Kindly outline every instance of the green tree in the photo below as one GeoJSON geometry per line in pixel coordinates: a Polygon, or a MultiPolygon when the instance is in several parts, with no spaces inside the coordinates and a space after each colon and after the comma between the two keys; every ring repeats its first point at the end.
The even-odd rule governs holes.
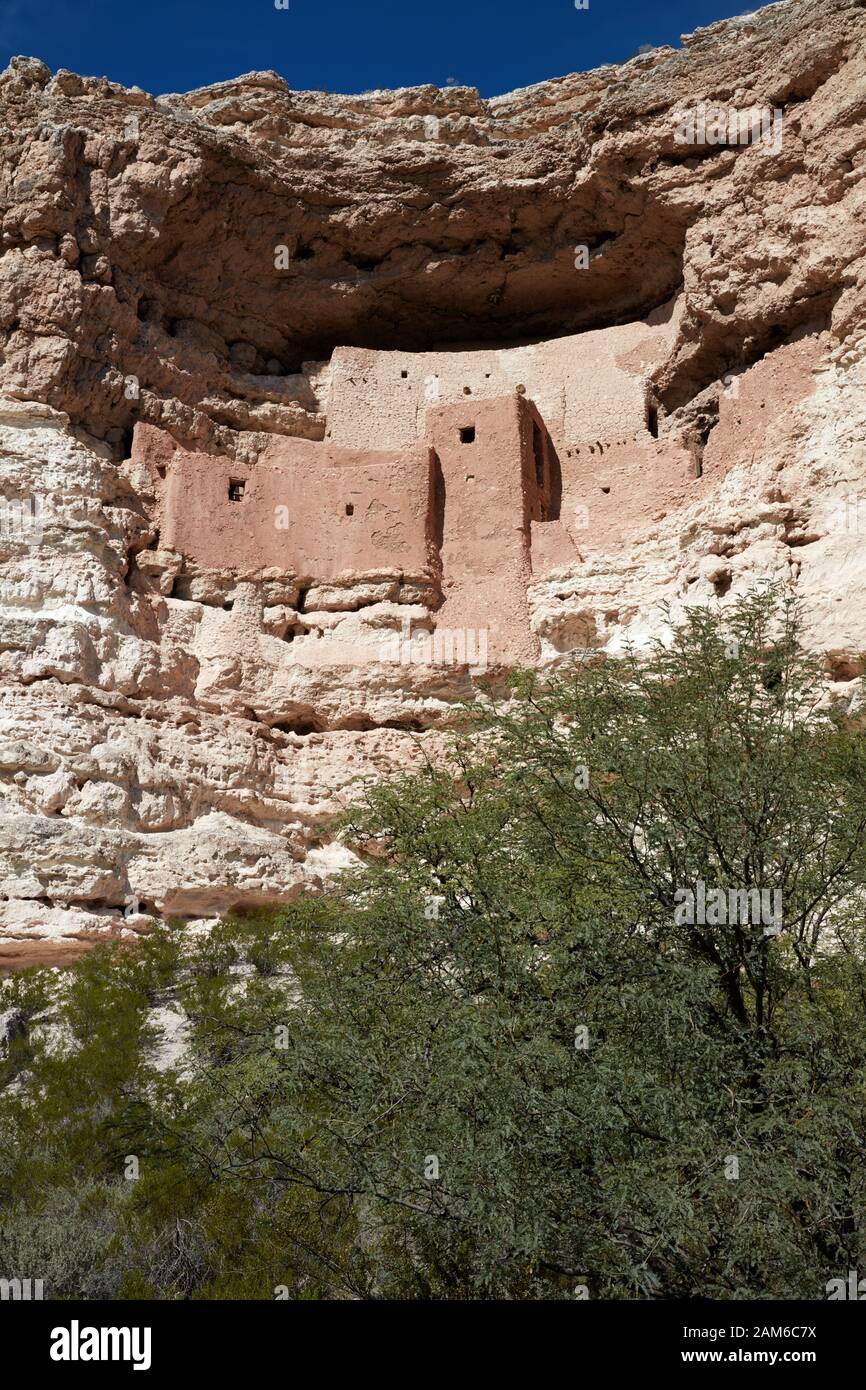
{"type": "Polygon", "coordinates": [[[771,593],[746,600],[725,616],[695,609],[668,644],[548,678],[520,676],[511,701],[477,710],[448,767],[377,789],[347,831],[368,862],[320,901],[304,901],[280,913],[295,992],[260,997],[198,1098],[205,1131],[218,1115],[219,1146],[200,1140],[220,1174],[257,1171],[280,1185],[352,1205],[376,1265],[376,1293],[450,1298],[571,1296],[584,1284],[592,1297],[820,1297],[827,1278],[864,1262],[862,1233],[866,982],[861,924],[866,840],[866,742],[826,705],[818,669],[801,651],[794,607],[771,593]],[[677,904],[703,883],[708,892],[769,893],[781,912],[766,920],[683,921],[677,904]]]}
{"type": "Polygon", "coordinates": [[[375,789],[343,828],[360,861],[322,896],[224,923],[207,939],[174,937],[92,957],[69,973],[56,1010],[73,1042],[64,1052],[31,1038],[27,1065],[0,1097],[0,1248],[53,1260],[62,1289],[115,1297],[295,1298],[683,1298],[823,1298],[828,1280],[866,1266],[863,1218],[866,1129],[866,736],[828,699],[818,666],[802,652],[795,606],[770,592],[712,612],[694,609],[666,643],[580,668],[516,676],[510,698],[473,707],[447,764],[375,789]],[[149,1009],[169,988],[190,1020],[190,1046],[180,1069],[158,1072],[150,1062],[149,1009]],[[117,1164],[125,1152],[140,1156],[142,1180],[123,1184],[117,1164]]]}

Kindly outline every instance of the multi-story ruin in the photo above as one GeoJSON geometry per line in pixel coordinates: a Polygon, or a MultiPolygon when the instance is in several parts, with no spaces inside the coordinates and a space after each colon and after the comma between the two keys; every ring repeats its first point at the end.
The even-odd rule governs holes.
{"type": "MultiPolygon", "coordinates": [[[[656,438],[647,375],[668,350],[675,316],[672,304],[649,320],[515,348],[415,353],[338,348],[329,363],[307,364],[296,400],[317,405],[320,438],[275,436],[252,464],[178,448],[169,435],[150,426],[137,427],[132,458],[151,465],[161,521],[159,550],[170,575],[167,596],[202,596],[210,576],[229,568],[253,585],[276,572],[295,590],[281,633],[294,644],[286,660],[323,659],[299,639],[321,637],[316,612],[354,611],[384,602],[424,606],[435,628],[483,633],[490,660],[508,664],[537,657],[540,643],[531,626],[526,593],[532,578],[577,562],[588,545],[609,543],[650,511],[681,506],[700,485],[694,450],[682,442],[656,438]]],[[[352,661],[352,651],[330,640],[327,659],[352,661]]],[[[256,606],[245,605],[246,622],[256,606]]]]}

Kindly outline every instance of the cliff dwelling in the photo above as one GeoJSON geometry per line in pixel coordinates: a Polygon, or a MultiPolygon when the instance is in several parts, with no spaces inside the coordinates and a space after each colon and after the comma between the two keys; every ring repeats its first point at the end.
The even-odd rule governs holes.
{"type": "Polygon", "coordinates": [[[611,65],[484,99],[472,88],[417,87],[346,94],[294,90],[272,71],[160,96],[15,57],[0,78],[5,130],[0,284],[0,436],[10,523],[0,534],[3,713],[0,743],[0,962],[77,951],[105,935],[130,933],[170,914],[196,918],[296,896],[342,863],[332,821],[368,784],[432,758],[468,700],[504,692],[514,667],[557,668],[655,641],[694,604],[728,604],[765,581],[789,584],[805,604],[810,642],[853,702],[866,636],[861,500],[866,429],[862,113],[849,94],[862,86],[864,9],[848,0],[791,0],[611,65]],[[711,90],[731,108],[757,101],[783,113],[781,142],[694,147],[677,142],[681,108],[711,90]]]}
{"type": "MultiPolygon", "coordinates": [[[[414,353],[339,347],[328,362],[306,363],[294,388],[296,405],[317,421],[319,438],[281,436],[270,439],[251,464],[181,448],[166,432],[142,423],[135,427],[131,463],[150,467],[160,529],[159,551],[137,556],[138,570],[172,599],[202,597],[213,578],[228,569],[251,586],[277,572],[294,593],[293,608],[280,614],[281,637],[293,644],[280,658],[289,662],[375,660],[375,649],[346,643],[315,619],[318,608],[330,614],[387,604],[412,606],[416,626],[485,633],[486,658],[496,667],[537,658],[541,643],[531,624],[526,590],[532,581],[575,563],[591,548],[615,544],[650,515],[684,504],[700,489],[693,450],[680,439],[657,439],[649,399],[649,375],[668,355],[676,328],[678,306],[672,301],[647,319],[519,347],[414,353]]],[[[394,607],[376,613],[380,622],[398,624],[407,618],[394,607]]],[[[248,639],[256,606],[248,589],[243,614],[248,639]]],[[[267,635],[269,619],[261,606],[261,632],[267,635]]]]}

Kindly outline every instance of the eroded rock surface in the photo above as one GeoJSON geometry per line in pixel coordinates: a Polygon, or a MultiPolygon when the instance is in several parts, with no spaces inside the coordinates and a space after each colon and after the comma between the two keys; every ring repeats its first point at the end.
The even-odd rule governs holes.
{"type": "Polygon", "coordinates": [[[0,535],[0,964],[66,960],[102,936],[143,931],[155,916],[204,917],[313,888],[346,859],[329,827],[363,782],[435,754],[459,704],[476,690],[498,690],[514,663],[570,661],[663,632],[662,604],[724,603],[766,578],[794,582],[835,692],[858,709],[866,638],[866,180],[866,8],[853,0],[788,0],[614,66],[550,81],[485,102],[473,90],[421,88],[344,97],[291,91],[275,73],[256,73],[187,94],[156,97],[16,58],[0,79],[0,466],[3,496],[0,535]],[[730,113],[764,112],[763,138],[733,138],[730,113]]]}

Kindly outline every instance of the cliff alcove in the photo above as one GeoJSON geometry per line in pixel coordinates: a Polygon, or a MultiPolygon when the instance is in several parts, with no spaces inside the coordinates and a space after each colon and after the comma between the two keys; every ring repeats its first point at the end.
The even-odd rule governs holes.
{"type": "Polygon", "coordinates": [[[276,73],[252,73],[193,92],[155,96],[16,57],[0,78],[0,423],[6,500],[27,505],[0,537],[3,708],[0,735],[0,964],[79,952],[97,938],[145,928],[142,913],[204,917],[313,888],[342,859],[328,826],[362,783],[432,754],[463,700],[502,681],[513,666],[575,661],[665,632],[665,604],[721,603],[763,580],[782,579],[802,594],[814,648],[827,654],[853,708],[860,700],[864,564],[852,507],[866,483],[866,317],[863,102],[865,9],[853,0],[788,0],[630,60],[483,101],[471,88],[418,88],[356,96],[292,91],[276,73]],[[701,103],[773,113],[773,142],[682,144],[682,114],[701,103]]]}

